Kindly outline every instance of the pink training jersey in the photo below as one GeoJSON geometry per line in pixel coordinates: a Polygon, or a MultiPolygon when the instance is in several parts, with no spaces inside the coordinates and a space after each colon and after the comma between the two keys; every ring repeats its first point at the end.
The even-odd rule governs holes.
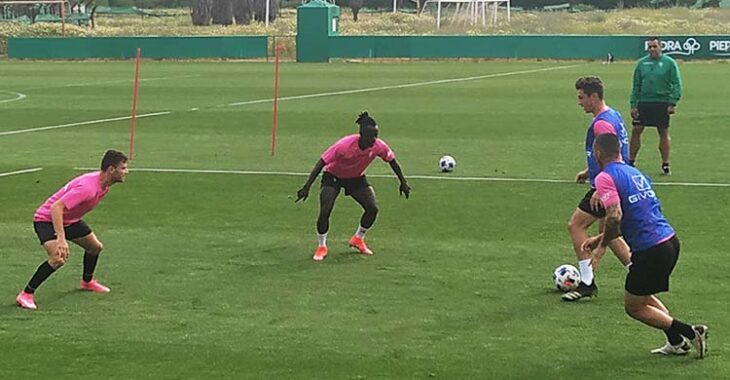
{"type": "Polygon", "coordinates": [[[594,136],[597,136],[603,134],[611,134],[616,135],[616,132],[612,125],[608,122],[604,120],[599,120],[594,123],[593,124],[593,130],[594,136]]]}
{"type": "Polygon", "coordinates": [[[61,200],[65,206],[63,217],[63,225],[67,226],[77,222],[87,213],[96,207],[108,192],[109,188],[102,190],[101,183],[101,172],[97,171],[78,176],[69,182],[49,198],[36,210],[33,221],[36,222],[52,222],[51,206],[59,200],[61,200]]]}
{"type": "Polygon", "coordinates": [[[354,134],[342,138],[326,150],[321,157],[325,164],[324,171],[342,179],[351,178],[356,178],[362,176],[369,165],[376,157],[382,158],[385,162],[389,162],[395,159],[395,154],[384,141],[378,138],[372,147],[363,150],[358,146],[359,134],[354,134]]]}
{"type": "Polygon", "coordinates": [[[611,176],[605,172],[601,172],[596,176],[595,181],[596,190],[604,207],[607,208],[613,205],[620,203],[620,199],[616,185],[611,176]]]}

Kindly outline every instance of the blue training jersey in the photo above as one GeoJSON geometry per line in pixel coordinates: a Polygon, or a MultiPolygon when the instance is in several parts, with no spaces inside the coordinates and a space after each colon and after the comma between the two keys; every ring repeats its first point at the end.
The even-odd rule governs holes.
{"type": "Polygon", "coordinates": [[[660,203],[653,189],[651,180],[637,169],[622,162],[612,162],[605,167],[603,171],[611,177],[617,189],[623,214],[621,225],[621,232],[633,252],[644,251],[670,238],[676,233],[662,213],[660,203]]]}
{"type": "Polygon", "coordinates": [[[622,117],[620,113],[609,107],[607,107],[593,119],[588,129],[586,137],[586,145],[585,145],[587,160],[587,164],[589,172],[589,179],[591,186],[595,188],[595,178],[601,171],[599,166],[593,155],[593,144],[595,139],[594,128],[595,123],[601,120],[608,122],[613,128],[620,144],[620,150],[623,160],[628,159],[629,155],[628,149],[629,141],[622,117]]]}

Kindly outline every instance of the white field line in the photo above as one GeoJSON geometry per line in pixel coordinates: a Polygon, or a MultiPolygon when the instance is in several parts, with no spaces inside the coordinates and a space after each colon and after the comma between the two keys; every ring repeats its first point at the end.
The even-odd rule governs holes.
{"type": "MultiPolygon", "coordinates": [[[[119,117],[72,123],[57,125],[18,130],[0,132],[0,136],[13,135],[18,134],[35,132],[55,129],[73,127],[77,126],[98,124],[115,121],[127,120],[131,119],[131,116],[122,116],[124,117],[119,117]]],[[[172,112],[168,111],[159,112],[136,115],[137,119],[171,114],[172,112]]]]}
{"type": "Polygon", "coordinates": [[[15,95],[17,97],[10,99],[0,100],[0,104],[23,100],[23,99],[27,98],[27,95],[21,93],[9,91],[0,91],[0,93],[6,93],[15,95]]]}
{"type": "Polygon", "coordinates": [[[0,173],[0,177],[4,177],[8,176],[24,174],[35,172],[43,170],[44,169],[39,167],[37,168],[27,169],[9,172],[4,173],[0,173]]]}
{"type": "MultiPolygon", "coordinates": [[[[559,66],[544,68],[492,74],[476,76],[438,80],[429,81],[387,86],[329,92],[294,96],[282,97],[278,98],[279,101],[307,99],[312,98],[332,96],[353,94],[380,91],[386,90],[419,87],[432,85],[453,83],[517,75],[544,72],[564,69],[576,67],[581,65],[575,65],[559,66]]],[[[273,102],[273,98],[268,99],[262,99],[232,103],[227,106],[237,106],[273,102]]]]}
{"type": "MultiPolygon", "coordinates": [[[[255,175],[282,176],[294,176],[305,177],[311,173],[299,172],[276,171],[223,170],[211,169],[187,169],[165,168],[130,168],[129,171],[163,173],[213,174],[255,175]]],[[[575,183],[575,180],[559,179],[532,178],[490,177],[460,177],[448,175],[439,176],[427,175],[406,175],[407,179],[439,180],[450,181],[466,181],[477,182],[481,181],[492,182],[513,182],[536,183],[575,183]]],[[[661,186],[702,187],[730,187],[730,183],[681,182],[653,182],[654,185],[661,186]]],[[[380,178],[396,178],[392,175],[368,174],[367,177],[380,178]]],[[[98,168],[82,167],[75,167],[74,170],[98,170],[98,168]]]]}

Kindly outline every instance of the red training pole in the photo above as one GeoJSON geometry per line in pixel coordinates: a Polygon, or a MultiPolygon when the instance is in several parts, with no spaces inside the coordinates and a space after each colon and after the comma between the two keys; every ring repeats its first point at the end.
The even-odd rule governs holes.
{"type": "Polygon", "coordinates": [[[138,86],[140,66],[141,54],[141,49],[137,47],[136,56],[136,63],[134,83],[133,96],[132,110],[131,114],[130,137],[129,160],[133,160],[134,144],[134,138],[136,119],[136,113],[138,93],[138,86]]]}
{"type": "Polygon", "coordinates": [[[274,88],[273,111],[272,140],[271,151],[271,155],[274,156],[275,154],[276,143],[277,125],[278,103],[279,72],[280,52],[283,46],[278,45],[275,50],[275,75],[274,88]]]}

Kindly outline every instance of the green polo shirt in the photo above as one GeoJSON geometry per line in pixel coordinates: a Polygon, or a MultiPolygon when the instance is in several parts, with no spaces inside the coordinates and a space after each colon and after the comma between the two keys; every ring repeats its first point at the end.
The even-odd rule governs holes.
{"type": "Polygon", "coordinates": [[[681,96],[682,86],[679,68],[675,60],[667,55],[663,54],[658,58],[654,60],[649,54],[639,60],[634,71],[632,92],[630,99],[630,104],[632,108],[636,108],[639,102],[659,102],[672,104],[676,104],[679,100],[681,96]]]}

